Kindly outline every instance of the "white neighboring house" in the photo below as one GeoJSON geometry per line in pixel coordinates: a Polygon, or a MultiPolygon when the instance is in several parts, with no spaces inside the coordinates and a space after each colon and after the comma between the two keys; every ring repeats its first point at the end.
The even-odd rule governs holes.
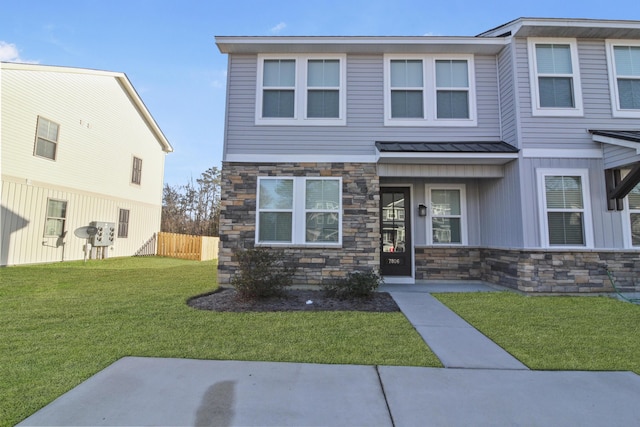
{"type": "Polygon", "coordinates": [[[160,228],[165,155],[174,150],[124,73],[28,64],[0,63],[0,100],[1,177],[2,189],[0,218],[1,228],[0,265],[11,265],[83,259],[86,240],[75,236],[74,231],[95,221],[115,224],[114,244],[101,248],[99,255],[104,257],[131,256],[160,228]]]}

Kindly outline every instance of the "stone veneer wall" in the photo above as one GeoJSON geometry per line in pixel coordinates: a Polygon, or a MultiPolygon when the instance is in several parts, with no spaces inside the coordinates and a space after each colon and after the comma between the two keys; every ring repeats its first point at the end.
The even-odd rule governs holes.
{"type": "Polygon", "coordinates": [[[481,280],[526,292],[553,293],[572,293],[611,292],[613,289],[605,268],[611,271],[618,288],[625,291],[640,291],[640,251],[606,250],[580,250],[566,251],[505,249],[468,247],[431,247],[427,248],[416,248],[416,280],[481,280]]]}
{"type": "Polygon", "coordinates": [[[293,283],[304,284],[317,284],[343,276],[352,271],[378,269],[380,260],[379,249],[380,240],[379,221],[379,180],[374,163],[262,163],[258,164],[223,162],[221,173],[221,191],[220,244],[218,266],[218,284],[227,286],[238,268],[233,251],[255,247],[256,202],[257,176],[299,177],[342,177],[342,247],[309,247],[301,245],[288,247],[276,247],[285,251],[285,255],[291,264],[298,268],[293,283]]]}

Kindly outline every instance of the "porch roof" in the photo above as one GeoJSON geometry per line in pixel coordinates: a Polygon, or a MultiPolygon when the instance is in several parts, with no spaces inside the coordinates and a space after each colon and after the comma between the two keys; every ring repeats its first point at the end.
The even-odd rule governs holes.
{"type": "Polygon", "coordinates": [[[599,142],[623,146],[640,150],[640,130],[589,130],[594,141],[599,142]]]}
{"type": "MultiPolygon", "coordinates": [[[[605,171],[605,175],[609,208],[611,210],[622,210],[623,206],[622,199],[628,195],[640,182],[640,131],[636,130],[588,130],[592,135],[593,141],[627,148],[635,151],[635,156],[630,153],[630,157],[626,157],[625,165],[618,166],[605,171]],[[632,170],[623,179],[620,171],[621,167],[628,167],[632,170]]],[[[607,160],[605,152],[605,161],[607,160]]]]}
{"type": "Polygon", "coordinates": [[[515,147],[503,141],[477,142],[412,142],[378,141],[375,144],[378,154],[378,162],[385,163],[438,164],[505,164],[517,158],[519,150],[515,147]]]}

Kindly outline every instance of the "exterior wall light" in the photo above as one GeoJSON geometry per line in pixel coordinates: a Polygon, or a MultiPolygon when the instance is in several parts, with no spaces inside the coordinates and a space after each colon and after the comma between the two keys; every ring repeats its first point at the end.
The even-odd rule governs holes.
{"type": "Polygon", "coordinates": [[[423,204],[419,204],[418,207],[418,213],[420,217],[425,217],[427,214],[427,207],[423,204]]]}

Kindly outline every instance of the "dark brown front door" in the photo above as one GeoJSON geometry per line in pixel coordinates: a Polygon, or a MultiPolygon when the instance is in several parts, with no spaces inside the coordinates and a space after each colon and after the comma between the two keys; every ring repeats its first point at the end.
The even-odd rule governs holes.
{"type": "Polygon", "coordinates": [[[381,226],[381,275],[386,276],[412,276],[412,266],[411,218],[410,189],[406,187],[383,187],[381,191],[381,206],[380,210],[381,226]]]}

